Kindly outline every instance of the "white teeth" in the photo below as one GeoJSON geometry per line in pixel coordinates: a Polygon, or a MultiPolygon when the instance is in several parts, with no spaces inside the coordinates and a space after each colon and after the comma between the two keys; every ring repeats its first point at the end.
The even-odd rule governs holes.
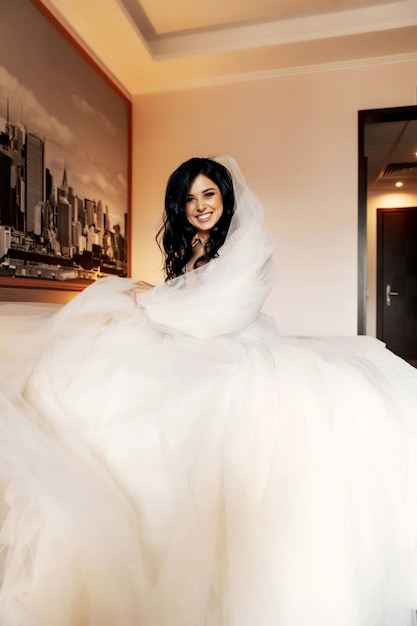
{"type": "Polygon", "coordinates": [[[197,219],[200,221],[206,221],[211,218],[211,213],[207,213],[209,214],[205,214],[197,216],[197,219]]]}

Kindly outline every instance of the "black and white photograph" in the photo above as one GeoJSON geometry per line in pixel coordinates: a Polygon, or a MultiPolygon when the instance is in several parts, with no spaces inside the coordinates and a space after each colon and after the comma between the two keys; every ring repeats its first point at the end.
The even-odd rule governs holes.
{"type": "Polygon", "coordinates": [[[93,64],[38,8],[31,0],[0,0],[0,284],[15,279],[33,279],[33,285],[42,287],[46,280],[64,281],[67,289],[79,290],[96,279],[108,275],[127,276],[129,261],[129,158],[130,102],[93,64]]]}

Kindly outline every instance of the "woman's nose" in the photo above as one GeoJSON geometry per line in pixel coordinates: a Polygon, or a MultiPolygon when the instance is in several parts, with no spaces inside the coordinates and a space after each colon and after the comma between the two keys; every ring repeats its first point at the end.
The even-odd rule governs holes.
{"type": "Polygon", "coordinates": [[[199,211],[203,211],[204,209],[204,198],[198,198],[197,201],[197,208],[199,211]]]}

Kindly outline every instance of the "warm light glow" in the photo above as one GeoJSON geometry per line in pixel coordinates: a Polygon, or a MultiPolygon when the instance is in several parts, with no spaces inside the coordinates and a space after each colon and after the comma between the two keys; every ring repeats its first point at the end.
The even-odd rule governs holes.
{"type": "Polygon", "coordinates": [[[401,187],[403,186],[403,182],[399,181],[395,183],[396,188],[397,187],[401,187]]]}

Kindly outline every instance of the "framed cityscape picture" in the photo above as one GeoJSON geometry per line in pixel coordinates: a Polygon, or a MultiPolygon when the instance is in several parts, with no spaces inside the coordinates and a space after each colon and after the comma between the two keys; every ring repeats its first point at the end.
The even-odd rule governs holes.
{"type": "Polygon", "coordinates": [[[0,296],[11,290],[52,290],[79,291],[93,281],[109,275],[128,276],[130,271],[130,219],[131,183],[130,178],[131,102],[123,93],[80,47],[38,0],[0,0],[0,296]]]}

